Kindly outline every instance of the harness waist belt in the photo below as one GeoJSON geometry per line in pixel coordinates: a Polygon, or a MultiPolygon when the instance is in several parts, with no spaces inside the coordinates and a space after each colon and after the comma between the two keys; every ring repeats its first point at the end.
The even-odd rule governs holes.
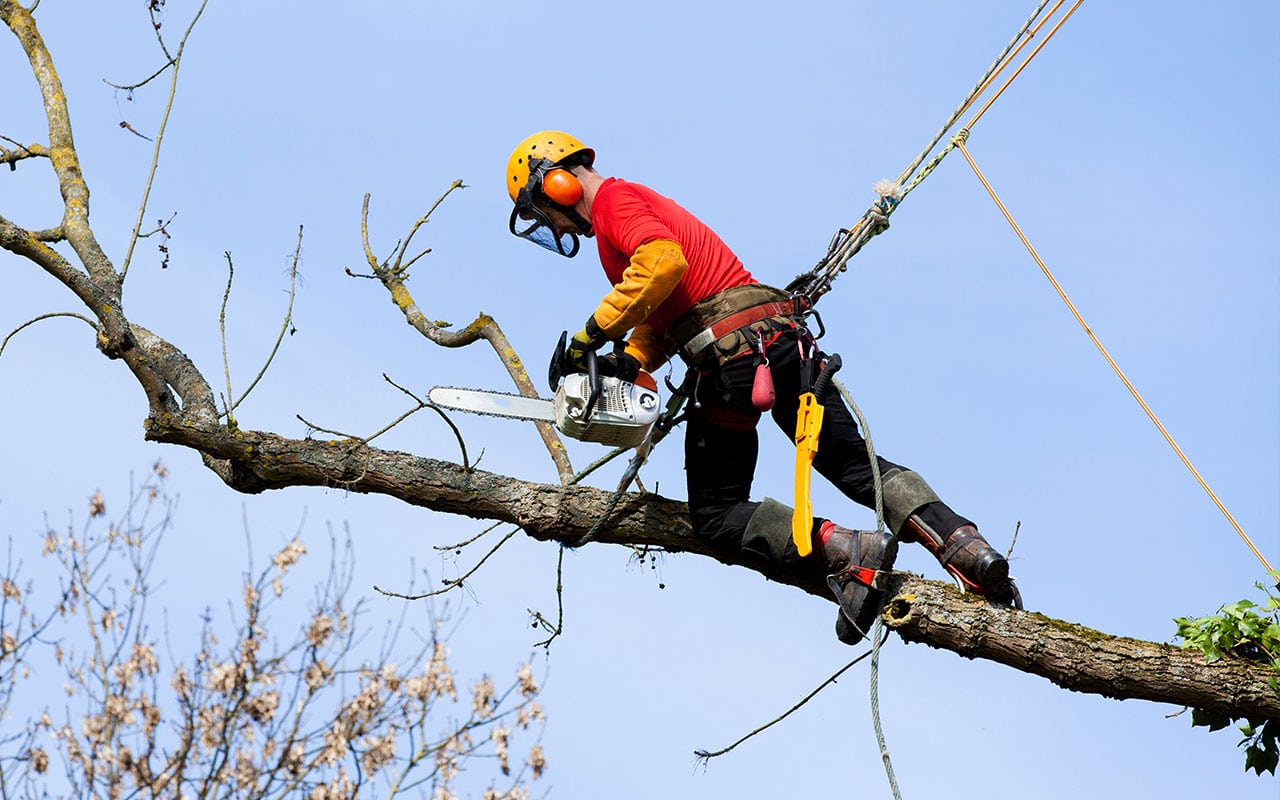
{"type": "Polygon", "coordinates": [[[770,302],[750,307],[731,314],[715,322],[695,335],[680,347],[680,351],[684,357],[692,362],[708,347],[729,333],[762,320],[777,316],[794,316],[799,310],[801,302],[794,298],[783,301],[770,302]]]}

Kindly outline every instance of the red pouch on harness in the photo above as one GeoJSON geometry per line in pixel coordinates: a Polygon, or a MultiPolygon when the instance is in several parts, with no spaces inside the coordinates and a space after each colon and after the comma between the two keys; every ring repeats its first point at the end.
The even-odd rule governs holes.
{"type": "Polygon", "coordinates": [[[772,409],[776,400],[775,390],[770,368],[767,361],[762,361],[756,368],[753,383],[751,400],[753,407],[758,411],[763,413],[772,409]]]}

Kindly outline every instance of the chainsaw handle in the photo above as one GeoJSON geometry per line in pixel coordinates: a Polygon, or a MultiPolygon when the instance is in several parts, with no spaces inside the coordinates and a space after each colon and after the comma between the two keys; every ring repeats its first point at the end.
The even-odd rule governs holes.
{"type": "Polygon", "coordinates": [[[600,396],[603,392],[603,380],[599,372],[597,352],[588,350],[586,357],[588,384],[590,391],[590,396],[583,413],[583,423],[587,422],[600,396]]]}
{"type": "Polygon", "coordinates": [[[555,392],[559,386],[560,381],[564,375],[564,362],[567,345],[568,334],[567,330],[562,332],[553,353],[548,370],[548,378],[551,392],[555,392]]]}

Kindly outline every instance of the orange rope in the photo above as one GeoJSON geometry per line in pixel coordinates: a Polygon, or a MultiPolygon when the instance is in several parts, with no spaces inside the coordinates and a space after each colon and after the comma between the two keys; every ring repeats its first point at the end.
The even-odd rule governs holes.
{"type": "MultiPolygon", "coordinates": [[[[1078,0],[1057,23],[1018,68],[1005,82],[970,121],[965,125],[965,130],[970,129],[1020,74],[1023,70],[1081,5],[1084,0],[1078,0]]],[[[1061,1],[1040,24],[1043,25],[1061,5],[1061,1]]],[[[1039,30],[1039,25],[1032,34],[1039,30]]]]}
{"type": "MultiPolygon", "coordinates": [[[[1041,29],[1059,10],[1066,0],[1059,0],[1045,16],[1028,31],[1022,40],[972,94],[968,100],[954,113],[956,119],[966,111],[985,93],[1001,74],[1017,57],[1027,44],[1031,42],[1041,29]]],[[[1019,73],[1063,23],[1059,22],[1047,37],[1018,69],[1019,73]]],[[[994,96],[963,130],[968,130],[995,100],[994,96]]],[[[1001,88],[996,97],[1018,76],[1016,72],[1001,88]]],[[[896,182],[900,184],[906,179],[910,167],[898,177],[896,182]]],[[[1083,0],[1078,0],[1075,6],[1067,13],[1068,18],[1083,0]]],[[[1066,17],[1061,21],[1065,22],[1066,17]]]]}
{"type": "Polygon", "coordinates": [[[959,142],[958,147],[984,187],[1038,265],[1099,351],[1204,490],[1227,519],[1268,572],[1272,572],[1272,567],[1217,496],[1201,476],[1126,376],[1088,325],[1011,215],[981,171],[963,143],[959,142]]]}

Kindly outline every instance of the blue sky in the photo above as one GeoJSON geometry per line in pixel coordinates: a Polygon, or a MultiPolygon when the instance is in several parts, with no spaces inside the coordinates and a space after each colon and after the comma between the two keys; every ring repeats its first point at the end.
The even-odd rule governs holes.
{"type": "MultiPolygon", "coordinates": [[[[714,226],[761,281],[783,284],[821,257],[832,233],[862,215],[877,179],[896,176],[926,144],[1035,3],[622,3],[585,9],[509,3],[367,3],[335,13],[316,3],[213,2],[192,37],[147,219],[175,217],[166,270],[152,241],[141,244],[126,289],[127,314],[186,350],[214,381],[222,372],[217,320],[229,250],[237,266],[227,337],[238,388],[256,372],[279,326],[298,225],[306,227],[295,334],[239,414],[243,426],[303,436],[297,414],[334,429],[373,432],[406,408],[382,374],[422,391],[437,383],[508,389],[497,359],[478,348],[446,352],[413,333],[378,285],[342,274],[361,265],[359,211],[369,191],[374,250],[385,253],[455,178],[466,182],[422,232],[432,249],[410,283],[427,315],[463,324],[482,311],[495,316],[528,364],[541,365],[561,329],[578,327],[607,288],[591,249],[568,262],[507,235],[503,167],[512,146],[534,129],[565,128],[596,148],[598,168],[669,194],[714,226]]],[[[1259,548],[1280,565],[1280,165],[1273,139],[1280,102],[1280,12],[1268,3],[1086,3],[973,131],[969,149],[1092,327],[1259,548]]],[[[820,306],[847,385],[867,415],[878,451],[915,469],[1002,548],[1021,523],[1013,565],[1029,609],[1130,637],[1169,641],[1175,616],[1205,614],[1255,591],[1263,570],[1114,377],[956,153],[912,194],[820,306]]],[[[887,791],[870,721],[866,667],[857,667],[788,721],[701,770],[691,751],[724,745],[787,708],[856,654],[831,636],[834,606],[702,558],[667,557],[656,574],[616,547],[590,546],[565,557],[567,631],[546,660],[550,797],[782,797],[887,791]]],[[[477,523],[339,491],[298,489],[247,498],[230,492],[187,451],[142,442],[143,396],[122,366],[101,358],[82,324],[56,319],[19,334],[0,358],[0,413],[9,421],[0,468],[0,529],[34,549],[44,521],[81,513],[95,489],[120,498],[130,474],[163,458],[183,499],[162,566],[171,619],[238,592],[247,521],[259,559],[303,527],[316,553],[325,550],[325,522],[352,525],[361,587],[404,581],[409,558],[438,577],[465,568],[430,549],[477,532],[477,523]]],[[[1074,694],[1013,670],[893,641],[882,652],[880,706],[903,797],[1276,797],[1277,779],[1245,776],[1233,732],[1206,734],[1168,706],[1074,694]]],[[[100,241],[123,256],[152,149],[118,124],[153,132],[164,104],[162,85],[126,97],[103,84],[137,82],[159,63],[142,5],[43,2],[37,15],[67,89],[100,241]]],[[[533,651],[526,608],[554,612],[555,548],[517,538],[473,584],[453,651],[470,670],[506,673],[533,651]]],[[[486,469],[529,479],[555,480],[531,426],[493,420],[458,420],[486,469]]],[[[0,254],[0,330],[74,305],[65,290],[27,264],[0,254]]],[[[42,165],[26,164],[0,178],[0,213],[34,228],[55,225],[56,191],[42,165]]],[[[43,142],[34,87],[15,43],[0,46],[0,73],[7,77],[0,134],[43,142]]],[[[382,438],[383,447],[452,458],[452,433],[421,414],[382,438]]],[[[756,494],[788,497],[791,459],[787,438],[765,431],[756,494]]],[[[646,484],[684,498],[676,438],[657,451],[646,484]]],[[[871,527],[875,517],[820,486],[814,508],[850,526],[871,527]]],[[[920,548],[904,548],[898,567],[942,577],[920,548]]],[[[166,29],[176,36],[195,4],[169,0],[166,29]]],[[[579,467],[600,454],[591,444],[570,446],[579,467]]],[[[399,608],[378,598],[370,626],[399,608]]]]}

